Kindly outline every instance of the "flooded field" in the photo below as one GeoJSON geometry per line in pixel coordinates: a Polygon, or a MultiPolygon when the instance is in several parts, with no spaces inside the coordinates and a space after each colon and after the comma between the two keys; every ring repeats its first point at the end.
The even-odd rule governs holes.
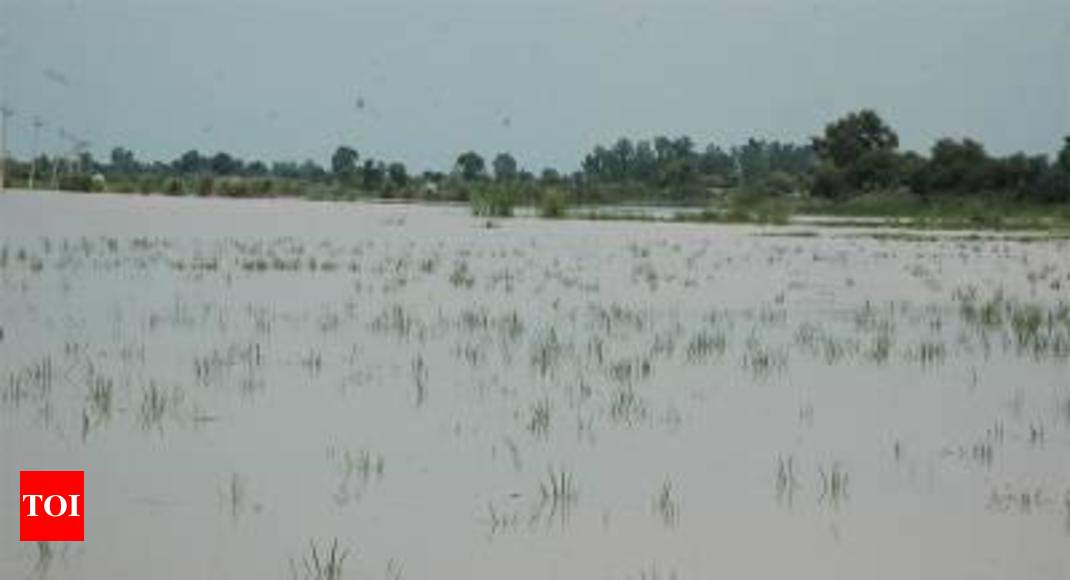
{"type": "Polygon", "coordinates": [[[0,497],[0,578],[330,578],[408,578],[1068,578],[1070,568],[1070,241],[965,233],[915,236],[853,228],[723,226],[512,219],[488,223],[460,207],[186,199],[15,193],[0,197],[0,497]],[[86,470],[86,542],[82,544],[19,544],[16,503],[20,468],[86,470]]]}

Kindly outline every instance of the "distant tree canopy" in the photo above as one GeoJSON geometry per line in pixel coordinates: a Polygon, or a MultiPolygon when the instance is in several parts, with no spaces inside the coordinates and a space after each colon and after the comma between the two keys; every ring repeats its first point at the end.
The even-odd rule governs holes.
{"type": "Polygon", "coordinates": [[[823,137],[814,137],[811,145],[820,158],[842,168],[850,167],[860,162],[863,157],[869,154],[894,151],[899,145],[898,135],[872,110],[864,110],[848,115],[826,126],[823,137]]]}
{"type": "Polygon", "coordinates": [[[111,171],[120,174],[130,174],[135,173],[141,170],[140,164],[136,161],[134,153],[130,150],[123,147],[115,147],[111,152],[110,158],[111,160],[111,171]]]}
{"type": "Polygon", "coordinates": [[[479,180],[486,176],[486,172],[484,159],[478,154],[473,151],[468,151],[460,155],[457,159],[455,165],[455,169],[462,179],[469,182],[479,180]]]}
{"type": "Polygon", "coordinates": [[[357,163],[359,159],[359,153],[354,149],[347,146],[339,146],[331,157],[331,169],[334,176],[343,179],[350,179],[354,177],[357,171],[357,163]]]}
{"type": "Polygon", "coordinates": [[[517,180],[518,174],[518,164],[514,157],[508,153],[500,153],[493,159],[492,166],[495,180],[501,182],[511,182],[517,180]]]}
{"type": "Polygon", "coordinates": [[[774,181],[785,191],[801,189],[814,165],[814,154],[809,146],[753,139],[743,145],[727,150],[712,142],[700,152],[688,136],[673,138],[659,136],[652,139],[634,142],[623,137],[610,147],[598,145],[584,159],[581,165],[583,180],[590,185],[638,185],[656,193],[655,197],[673,198],[709,195],[709,189],[744,185],[749,188],[764,190],[774,181]]]}
{"type": "Polygon", "coordinates": [[[106,161],[98,162],[86,151],[51,157],[43,154],[30,162],[8,161],[12,178],[34,178],[36,183],[55,183],[59,175],[104,173],[109,181],[128,181],[132,190],[147,181],[166,182],[169,193],[212,191],[213,181],[243,191],[239,184],[259,179],[255,192],[272,190],[272,179],[284,182],[281,192],[293,189],[294,184],[313,184],[318,194],[348,197],[360,194],[391,196],[430,193],[463,200],[472,190],[489,189],[488,180],[511,186],[498,188],[537,199],[538,187],[566,191],[578,201],[607,202],[635,199],[658,201],[702,201],[731,189],[766,195],[801,194],[840,199],[876,191],[910,191],[926,198],[948,195],[994,194],[1042,202],[1070,202],[1070,136],[1066,137],[1053,157],[1017,153],[1003,157],[991,156],[980,141],[968,138],[941,138],[924,154],[899,150],[899,134],[876,112],[868,109],[850,113],[826,125],[821,134],[802,144],[754,138],[734,146],[711,143],[699,148],[689,136],[661,136],[636,140],[623,137],[610,144],[597,144],[581,159],[578,171],[567,173],[548,166],[537,175],[522,169],[513,154],[504,151],[494,156],[489,168],[483,157],[471,150],[460,153],[449,172],[425,171],[412,176],[402,162],[362,158],[354,148],[342,144],[332,152],[327,169],[314,160],[272,162],[244,159],[222,151],[207,155],[193,148],[169,162],[140,162],[131,148],[114,147],[106,161]]]}
{"type": "Polygon", "coordinates": [[[1045,156],[1030,156],[1020,153],[1001,158],[991,157],[980,142],[967,138],[959,140],[943,137],[934,144],[927,158],[912,152],[899,153],[897,134],[873,111],[866,110],[850,114],[826,127],[824,135],[813,139],[814,148],[824,162],[816,173],[811,191],[814,195],[835,198],[872,190],[907,189],[928,197],[948,194],[965,195],[984,193],[1000,193],[1042,201],[1070,201],[1070,189],[1064,185],[1070,181],[1070,138],[1065,142],[1055,164],[1050,164],[1045,156]]]}
{"type": "Polygon", "coordinates": [[[409,177],[405,165],[400,162],[391,162],[387,168],[388,176],[390,183],[394,186],[402,188],[406,187],[409,182],[409,177]]]}
{"type": "Polygon", "coordinates": [[[1070,172],[1070,136],[1064,137],[1064,144],[1058,156],[1057,161],[1058,166],[1065,172],[1070,172]]]}

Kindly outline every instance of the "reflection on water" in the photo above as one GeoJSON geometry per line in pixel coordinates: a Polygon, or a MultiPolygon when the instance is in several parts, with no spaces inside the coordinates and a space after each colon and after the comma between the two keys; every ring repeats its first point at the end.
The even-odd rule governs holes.
{"type": "MultiPolygon", "coordinates": [[[[87,470],[87,542],[75,550],[42,544],[35,557],[14,538],[0,537],[0,577],[114,577],[510,577],[702,578],[720,574],[872,577],[876,554],[887,577],[1065,577],[1070,571],[1070,460],[1070,309],[1063,288],[1070,280],[1067,242],[941,234],[921,242],[842,228],[797,236],[750,226],[506,220],[489,229],[461,208],[422,206],[11,194],[0,199],[0,454],[6,490],[18,469],[58,466],[87,470]]],[[[14,505],[4,503],[0,517],[14,522],[14,505]]]]}

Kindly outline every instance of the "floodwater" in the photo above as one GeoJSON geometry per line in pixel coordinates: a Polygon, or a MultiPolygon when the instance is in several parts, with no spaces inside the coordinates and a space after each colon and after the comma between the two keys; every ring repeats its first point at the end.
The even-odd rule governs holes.
{"type": "Polygon", "coordinates": [[[0,480],[0,578],[314,578],[334,543],[346,578],[1070,578],[1070,255],[1067,241],[978,234],[875,235],[863,229],[566,221],[477,219],[458,207],[8,193],[0,202],[0,480]],[[85,469],[86,542],[78,544],[19,544],[16,499],[20,469],[85,469]]]}

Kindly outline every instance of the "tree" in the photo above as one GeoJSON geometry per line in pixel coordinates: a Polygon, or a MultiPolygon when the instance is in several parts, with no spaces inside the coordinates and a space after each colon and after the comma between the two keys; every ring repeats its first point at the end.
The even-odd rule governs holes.
{"type": "Polygon", "coordinates": [[[968,138],[959,141],[946,138],[938,140],[932,149],[929,161],[915,180],[914,185],[920,193],[943,192],[974,193],[988,188],[992,181],[992,163],[981,144],[968,138]]]}
{"type": "Polygon", "coordinates": [[[274,177],[292,179],[300,178],[300,169],[298,163],[291,161],[278,161],[272,163],[271,172],[274,177]]]}
{"type": "Polygon", "coordinates": [[[715,144],[709,144],[706,148],[704,153],[700,156],[699,165],[700,171],[706,175],[714,175],[726,178],[731,177],[735,169],[735,164],[731,155],[715,144]]]}
{"type": "Polygon", "coordinates": [[[472,151],[468,151],[460,155],[457,159],[455,165],[455,169],[465,181],[475,181],[485,177],[485,163],[483,157],[472,151]]]}
{"type": "Polygon", "coordinates": [[[813,148],[821,158],[841,169],[850,169],[864,155],[869,152],[885,150],[894,151],[899,145],[898,135],[872,110],[863,110],[848,115],[826,126],[823,137],[814,137],[812,141],[813,148]]]}
{"type": "Polygon", "coordinates": [[[385,165],[381,162],[376,162],[370,158],[365,160],[361,171],[362,185],[364,189],[369,191],[379,189],[384,183],[386,175],[385,165]]]}
{"type": "Polygon", "coordinates": [[[357,163],[359,159],[359,153],[354,149],[347,146],[339,146],[335,151],[331,159],[331,168],[332,172],[336,178],[347,180],[352,178],[357,173],[357,163]]]}
{"type": "Polygon", "coordinates": [[[405,165],[400,162],[393,162],[388,165],[387,172],[390,183],[398,187],[404,187],[408,184],[409,179],[405,165]]]}
{"type": "Polygon", "coordinates": [[[632,176],[641,181],[648,182],[652,180],[656,174],[657,158],[650,141],[646,140],[642,140],[637,143],[635,150],[634,169],[632,176]]]}
{"type": "Polygon", "coordinates": [[[269,172],[268,167],[261,161],[257,160],[250,163],[245,167],[245,170],[248,175],[255,177],[261,177],[266,176],[269,172]]]}
{"type": "Polygon", "coordinates": [[[138,172],[139,166],[132,151],[122,147],[114,147],[111,152],[111,171],[122,174],[128,174],[138,172]]]}
{"type": "Polygon", "coordinates": [[[174,170],[182,174],[191,174],[203,172],[207,165],[207,160],[195,149],[186,152],[172,163],[174,170]]]}
{"type": "Polygon", "coordinates": [[[752,138],[742,146],[733,148],[732,155],[738,162],[745,183],[750,183],[762,178],[770,172],[770,162],[765,142],[752,138]]]}
{"type": "Polygon", "coordinates": [[[1038,180],[1030,189],[1029,194],[1033,199],[1043,202],[1070,202],[1070,171],[1065,170],[1061,165],[1055,165],[1043,173],[1038,180]]]}
{"type": "Polygon", "coordinates": [[[224,152],[217,152],[211,159],[209,163],[210,170],[217,175],[231,175],[239,173],[242,169],[243,163],[240,159],[233,157],[229,154],[224,152]]]}
{"type": "Polygon", "coordinates": [[[326,177],[326,170],[312,159],[307,159],[297,167],[297,178],[312,181],[321,180],[326,177]]]}
{"type": "Polygon", "coordinates": [[[78,167],[81,172],[88,173],[94,173],[98,170],[98,166],[91,153],[87,151],[81,151],[77,156],[78,167]]]}
{"type": "Polygon", "coordinates": [[[494,159],[492,164],[495,180],[501,182],[511,182],[516,180],[518,172],[518,165],[514,157],[508,153],[499,153],[494,159]]]}
{"type": "Polygon", "coordinates": [[[547,167],[542,170],[540,177],[541,182],[546,185],[555,185],[560,183],[562,179],[560,173],[556,169],[547,167]]]}
{"type": "Polygon", "coordinates": [[[620,181],[627,180],[633,176],[635,156],[635,149],[631,141],[626,138],[622,138],[617,141],[612,150],[612,154],[609,158],[610,163],[609,172],[611,178],[620,181]]]}
{"type": "Polygon", "coordinates": [[[584,175],[592,181],[600,181],[608,178],[607,161],[610,154],[606,148],[598,144],[593,151],[585,157],[582,163],[582,170],[584,175]]]}
{"type": "Polygon", "coordinates": [[[667,137],[663,136],[659,136],[654,138],[654,150],[658,163],[662,163],[666,162],[672,158],[674,150],[672,141],[667,137]]]}
{"type": "Polygon", "coordinates": [[[816,171],[810,193],[816,197],[831,199],[842,199],[849,193],[850,186],[842,170],[829,163],[820,166],[816,171]]]}
{"type": "Polygon", "coordinates": [[[894,188],[900,185],[904,178],[901,162],[901,156],[894,151],[885,149],[867,151],[847,170],[845,176],[848,182],[858,189],[865,190],[874,190],[894,188]]]}
{"type": "Polygon", "coordinates": [[[1064,137],[1064,144],[1057,158],[1057,164],[1064,172],[1070,173],[1070,136],[1064,137]]]}

